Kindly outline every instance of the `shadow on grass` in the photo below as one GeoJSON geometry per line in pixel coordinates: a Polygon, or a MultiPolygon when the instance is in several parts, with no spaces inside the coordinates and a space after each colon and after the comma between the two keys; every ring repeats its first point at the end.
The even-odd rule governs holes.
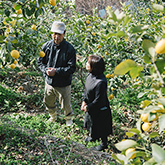
{"type": "Polygon", "coordinates": [[[1,165],[18,164],[38,165],[39,164],[94,164],[102,161],[105,159],[112,162],[111,164],[115,164],[111,157],[105,154],[106,153],[100,153],[104,155],[102,156],[94,152],[79,144],[74,143],[68,140],[62,140],[61,138],[57,138],[47,135],[43,136],[39,133],[37,131],[20,127],[13,122],[3,116],[0,120],[0,147],[1,145],[0,155],[1,165]],[[106,158],[104,156],[106,155],[106,158]]]}

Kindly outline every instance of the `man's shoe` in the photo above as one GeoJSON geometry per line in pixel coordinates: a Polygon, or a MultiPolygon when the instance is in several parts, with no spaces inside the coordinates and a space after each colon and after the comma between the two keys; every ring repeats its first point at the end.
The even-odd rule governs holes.
{"type": "Polygon", "coordinates": [[[67,119],[66,122],[66,126],[71,126],[73,123],[72,119],[67,119]]]}
{"type": "Polygon", "coordinates": [[[103,151],[104,149],[108,149],[108,146],[106,144],[105,146],[101,144],[99,146],[95,147],[95,150],[98,151],[103,151]]]}
{"type": "Polygon", "coordinates": [[[45,122],[47,123],[56,122],[56,119],[52,117],[51,117],[45,122]]]}

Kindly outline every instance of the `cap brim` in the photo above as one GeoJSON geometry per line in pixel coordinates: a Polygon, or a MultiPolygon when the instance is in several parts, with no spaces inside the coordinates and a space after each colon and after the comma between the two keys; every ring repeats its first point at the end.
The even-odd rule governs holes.
{"type": "Polygon", "coordinates": [[[64,31],[60,31],[55,29],[51,29],[51,32],[62,34],[64,33],[64,31]]]}

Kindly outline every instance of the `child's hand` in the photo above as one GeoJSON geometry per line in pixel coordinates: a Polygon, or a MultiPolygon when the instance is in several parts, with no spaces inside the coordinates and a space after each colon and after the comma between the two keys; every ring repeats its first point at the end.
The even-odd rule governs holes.
{"type": "Polygon", "coordinates": [[[84,111],[85,111],[85,107],[86,105],[85,101],[83,101],[81,106],[81,110],[84,111]]]}

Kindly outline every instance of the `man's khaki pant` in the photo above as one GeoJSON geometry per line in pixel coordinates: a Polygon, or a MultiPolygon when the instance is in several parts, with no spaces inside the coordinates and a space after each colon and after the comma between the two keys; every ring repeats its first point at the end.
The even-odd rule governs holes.
{"type": "Polygon", "coordinates": [[[63,110],[64,114],[66,119],[70,119],[73,114],[73,110],[72,109],[70,99],[71,101],[71,85],[64,87],[53,87],[50,85],[48,85],[45,81],[45,89],[44,100],[43,100],[50,115],[53,119],[54,120],[56,120],[57,116],[57,109],[56,102],[58,98],[59,100],[60,105],[61,103],[61,110],[63,110]]]}

